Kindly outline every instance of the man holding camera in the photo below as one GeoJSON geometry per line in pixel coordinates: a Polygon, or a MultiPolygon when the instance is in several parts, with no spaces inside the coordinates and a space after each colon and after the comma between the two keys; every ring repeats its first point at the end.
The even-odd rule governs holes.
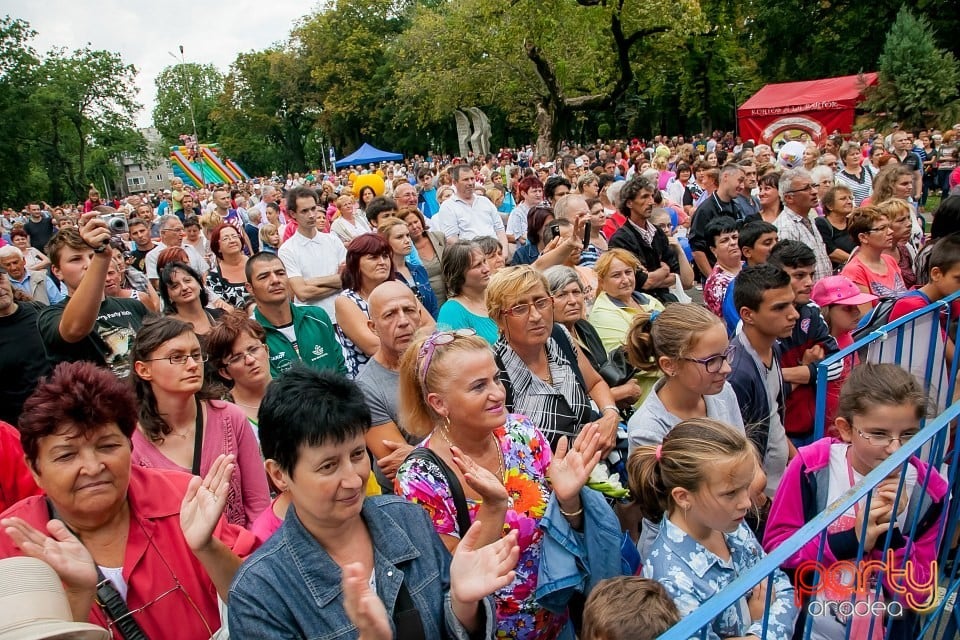
{"type": "Polygon", "coordinates": [[[138,299],[105,297],[105,282],[113,251],[110,245],[111,230],[100,212],[92,211],[81,216],[79,231],[71,227],[63,228],[46,247],[53,273],[67,288],[68,298],[41,310],[37,323],[47,355],[52,365],[64,361],[90,361],[109,367],[117,376],[125,377],[131,368],[129,353],[134,337],[148,311],[138,299]]]}

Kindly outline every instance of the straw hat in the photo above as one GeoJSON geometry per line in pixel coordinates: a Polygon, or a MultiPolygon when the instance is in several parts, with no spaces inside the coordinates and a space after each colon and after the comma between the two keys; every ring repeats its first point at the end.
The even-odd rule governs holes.
{"type": "Polygon", "coordinates": [[[28,557],[13,557],[0,560],[0,640],[52,640],[62,638],[82,640],[110,640],[110,632],[93,624],[73,622],[70,606],[59,578],[53,569],[42,561],[28,557]]]}

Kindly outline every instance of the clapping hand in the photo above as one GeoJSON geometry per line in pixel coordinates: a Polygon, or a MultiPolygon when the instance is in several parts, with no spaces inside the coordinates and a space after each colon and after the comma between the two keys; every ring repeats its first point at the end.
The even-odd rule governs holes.
{"type": "Polygon", "coordinates": [[[482,498],[484,503],[493,506],[506,506],[508,499],[508,494],[502,480],[485,468],[478,464],[458,447],[452,445],[451,450],[454,462],[461,471],[468,486],[476,492],[482,498]]]}
{"type": "Polygon", "coordinates": [[[94,591],[98,580],[97,570],[92,556],[83,544],[60,520],[52,519],[47,524],[48,537],[20,518],[14,517],[0,521],[6,533],[24,554],[43,561],[52,567],[68,590],[80,591],[85,590],[94,591]]]}
{"type": "Polygon", "coordinates": [[[450,585],[452,602],[464,605],[473,605],[489,595],[513,582],[516,576],[515,568],[519,557],[518,535],[516,529],[493,543],[477,548],[481,530],[481,521],[475,521],[457,546],[450,565],[450,585]]]}
{"type": "Polygon", "coordinates": [[[548,476],[558,501],[562,504],[575,499],[586,483],[591,472],[601,458],[601,435],[598,423],[591,423],[584,427],[574,441],[573,447],[568,449],[567,437],[561,437],[548,470],[548,476]]]}
{"type": "Polygon", "coordinates": [[[235,456],[221,454],[215,461],[204,478],[195,476],[191,479],[181,505],[180,516],[181,530],[190,548],[195,552],[203,549],[211,542],[213,532],[225,508],[230,479],[235,467],[234,461],[235,456]]]}
{"type": "Polygon", "coordinates": [[[383,603],[377,594],[370,588],[369,576],[365,575],[362,563],[357,562],[344,565],[342,575],[342,587],[344,595],[343,605],[348,618],[357,628],[359,632],[359,640],[392,640],[393,636],[387,612],[383,603]]]}

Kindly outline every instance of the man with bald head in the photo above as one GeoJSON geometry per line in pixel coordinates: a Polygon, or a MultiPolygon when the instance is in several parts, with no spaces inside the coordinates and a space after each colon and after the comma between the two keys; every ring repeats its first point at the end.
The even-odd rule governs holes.
{"type": "Polygon", "coordinates": [[[376,474],[383,484],[384,477],[392,481],[399,466],[419,439],[405,432],[399,422],[398,397],[400,358],[412,341],[423,320],[417,299],[409,287],[398,281],[387,281],[375,288],[369,299],[369,329],[380,338],[380,346],[367,363],[362,366],[355,380],[362,390],[371,413],[372,425],[365,436],[367,446],[377,461],[380,473],[376,474]]]}

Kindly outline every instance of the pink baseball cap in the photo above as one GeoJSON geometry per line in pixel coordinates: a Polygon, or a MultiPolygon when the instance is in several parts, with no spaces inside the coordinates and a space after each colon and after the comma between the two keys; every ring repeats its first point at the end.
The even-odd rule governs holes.
{"type": "Polygon", "coordinates": [[[815,284],[811,293],[811,300],[821,307],[838,304],[849,305],[858,305],[875,302],[878,296],[862,292],[853,282],[843,275],[834,275],[822,279],[815,284]]]}

